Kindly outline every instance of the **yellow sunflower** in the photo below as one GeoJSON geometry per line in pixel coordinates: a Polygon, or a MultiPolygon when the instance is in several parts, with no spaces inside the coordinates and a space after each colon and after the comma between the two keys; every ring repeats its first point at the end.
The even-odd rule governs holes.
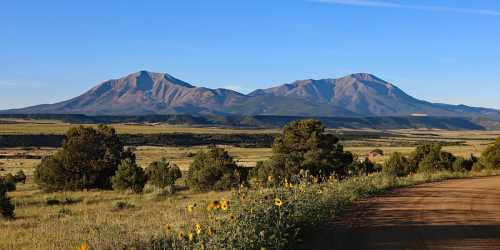
{"type": "Polygon", "coordinates": [[[275,198],[274,201],[275,206],[280,207],[284,204],[283,203],[281,199],[279,198],[275,198]]]}
{"type": "Polygon", "coordinates": [[[208,234],[209,236],[213,236],[215,234],[215,230],[211,227],[208,227],[208,234]]]}
{"type": "Polygon", "coordinates": [[[188,233],[188,237],[189,241],[193,241],[194,240],[194,236],[193,232],[189,231],[188,233]]]}
{"type": "Polygon", "coordinates": [[[220,204],[220,208],[225,211],[229,209],[229,201],[225,200],[222,200],[220,204]]]}
{"type": "Polygon", "coordinates": [[[77,249],[78,250],[88,250],[90,249],[88,244],[85,242],[81,244],[77,249]]]}
{"type": "Polygon", "coordinates": [[[236,216],[235,215],[231,213],[228,218],[229,218],[230,223],[231,222],[234,222],[236,220],[236,216]]]}
{"type": "Polygon", "coordinates": [[[268,176],[267,180],[269,181],[267,182],[272,182],[273,180],[273,176],[268,176]]]}
{"type": "Polygon", "coordinates": [[[202,228],[201,223],[200,225],[199,223],[195,225],[196,231],[196,232],[198,235],[201,234],[202,228]]]}
{"type": "Polygon", "coordinates": [[[166,233],[169,234],[172,232],[172,226],[170,224],[166,224],[164,228],[166,233]]]}
{"type": "Polygon", "coordinates": [[[195,205],[191,204],[186,207],[188,208],[186,208],[189,213],[192,213],[194,210],[195,205]]]}
{"type": "Polygon", "coordinates": [[[185,236],[184,232],[183,231],[179,231],[177,234],[177,238],[180,240],[184,240],[185,236]]]}

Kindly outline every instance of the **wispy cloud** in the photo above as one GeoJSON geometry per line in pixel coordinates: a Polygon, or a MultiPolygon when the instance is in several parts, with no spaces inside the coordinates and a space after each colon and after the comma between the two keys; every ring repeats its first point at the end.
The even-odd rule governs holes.
{"type": "Polygon", "coordinates": [[[424,11],[447,12],[451,12],[467,14],[485,15],[492,16],[500,16],[500,11],[485,9],[463,8],[450,7],[446,6],[430,5],[415,5],[384,1],[368,0],[308,0],[308,2],[313,2],[329,4],[345,5],[363,7],[383,8],[404,9],[417,10],[424,11]]]}

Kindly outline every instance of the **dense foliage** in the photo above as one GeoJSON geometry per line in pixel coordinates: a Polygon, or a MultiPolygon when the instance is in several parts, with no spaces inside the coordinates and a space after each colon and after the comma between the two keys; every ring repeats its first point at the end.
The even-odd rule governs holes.
{"type": "Polygon", "coordinates": [[[25,174],[22,170],[19,170],[14,176],[14,178],[16,182],[17,183],[21,183],[25,184],[27,178],[25,174]]]}
{"type": "Polygon", "coordinates": [[[143,169],[137,165],[135,161],[135,157],[131,158],[127,158],[122,160],[115,174],[111,179],[113,190],[125,190],[130,189],[137,193],[141,193],[146,183],[146,177],[143,169]]]}
{"type": "Polygon", "coordinates": [[[241,182],[246,182],[240,174],[240,170],[233,159],[225,149],[211,146],[205,151],[201,151],[196,154],[189,168],[187,176],[187,182],[189,186],[196,190],[225,190],[233,187],[237,187],[241,182]]]}
{"type": "Polygon", "coordinates": [[[400,153],[396,152],[391,155],[389,159],[385,161],[382,169],[382,173],[388,176],[399,177],[407,175],[411,172],[410,164],[408,159],[400,153]]]}
{"type": "Polygon", "coordinates": [[[452,170],[456,157],[452,154],[448,152],[442,150],[442,145],[435,143],[424,143],[426,144],[419,145],[411,155],[410,158],[409,173],[422,172],[431,172],[445,170],[452,170]]]}
{"type": "Polygon", "coordinates": [[[16,184],[17,182],[15,176],[9,173],[2,177],[0,177],[1,181],[3,184],[3,189],[7,190],[5,191],[7,192],[11,192],[16,190],[16,184]]]}
{"type": "MultiPolygon", "coordinates": [[[[9,197],[7,196],[7,192],[11,190],[12,190],[12,181],[7,181],[4,177],[0,177],[0,215],[1,215],[6,218],[13,218],[14,216],[14,211],[15,207],[14,206],[11,202],[9,197]]],[[[14,190],[15,188],[15,182],[14,185],[14,190]]]]}
{"type": "Polygon", "coordinates": [[[150,164],[146,169],[146,175],[149,183],[155,186],[163,189],[168,188],[172,192],[174,191],[174,187],[176,180],[182,177],[181,169],[176,165],[167,161],[166,159],[161,159],[160,161],[156,161],[150,164]]]}
{"type": "MultiPolygon", "coordinates": [[[[126,145],[139,146],[149,145],[154,146],[192,146],[217,144],[232,145],[242,147],[270,147],[275,137],[274,134],[227,134],[175,133],[163,133],[161,134],[122,134],[118,135],[119,139],[126,145]]],[[[0,135],[0,147],[60,147],[64,143],[65,135],[34,135],[10,134],[8,135],[0,135]]]]}
{"type": "Polygon", "coordinates": [[[94,188],[107,189],[111,189],[111,178],[115,173],[122,159],[131,155],[127,152],[124,152],[124,148],[114,129],[104,125],[100,125],[97,129],[82,126],[70,129],[66,135],[66,139],[61,149],[57,151],[54,155],[43,158],[41,163],[36,167],[34,175],[35,181],[41,188],[48,191],[92,189],[94,188]]]}
{"type": "Polygon", "coordinates": [[[334,135],[325,133],[325,128],[320,121],[314,120],[300,120],[292,123],[284,127],[283,133],[276,138],[273,147],[273,154],[271,159],[259,165],[256,174],[263,181],[271,175],[276,182],[280,182],[286,178],[290,180],[301,171],[307,171],[314,176],[329,176],[333,174],[339,177],[343,177],[348,175],[348,166],[353,163],[354,157],[351,153],[343,150],[343,146],[339,143],[339,139],[334,135]]]}
{"type": "Polygon", "coordinates": [[[491,145],[482,153],[480,161],[481,167],[488,169],[499,169],[500,167],[500,137],[498,137],[495,143],[491,145]]]}

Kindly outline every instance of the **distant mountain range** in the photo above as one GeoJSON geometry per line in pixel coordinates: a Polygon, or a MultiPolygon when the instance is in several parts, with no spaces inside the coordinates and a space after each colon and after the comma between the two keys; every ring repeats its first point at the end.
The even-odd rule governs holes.
{"type": "Polygon", "coordinates": [[[500,110],[447,104],[433,103],[417,99],[407,94],[396,86],[370,74],[364,73],[353,74],[338,79],[306,80],[301,80],[271,88],[256,90],[246,95],[232,90],[224,89],[212,89],[195,86],[166,74],[141,71],[119,79],[108,80],[79,96],[69,100],[53,104],[44,104],[25,108],[0,111],[4,114],[75,114],[98,115],[140,115],[163,114],[220,115],[259,115],[292,116],[351,117],[390,116],[429,116],[452,117],[484,117],[490,119],[500,120],[500,110]]]}

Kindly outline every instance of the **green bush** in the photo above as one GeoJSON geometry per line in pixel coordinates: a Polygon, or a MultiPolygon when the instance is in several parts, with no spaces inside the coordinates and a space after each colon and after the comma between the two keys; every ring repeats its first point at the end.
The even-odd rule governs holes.
{"type": "Polygon", "coordinates": [[[396,152],[392,154],[390,158],[386,160],[384,164],[382,169],[382,173],[388,176],[398,177],[405,176],[411,173],[412,168],[410,166],[409,160],[399,152],[396,152]]]}
{"type": "Polygon", "coordinates": [[[26,177],[25,173],[21,170],[17,172],[14,176],[16,183],[21,183],[25,184],[26,180],[27,177],[26,177]]]}
{"type": "Polygon", "coordinates": [[[475,157],[473,156],[472,155],[470,159],[465,159],[465,158],[458,156],[460,157],[456,157],[456,159],[453,164],[452,170],[456,172],[462,172],[471,171],[472,168],[476,161],[477,161],[475,157]]]}
{"type": "Polygon", "coordinates": [[[376,172],[379,171],[380,167],[378,165],[366,158],[364,160],[360,160],[356,158],[355,159],[348,167],[348,172],[350,176],[355,176],[368,175],[376,172]]]}
{"type": "Polygon", "coordinates": [[[16,181],[15,177],[11,174],[9,173],[2,177],[0,177],[0,182],[3,183],[3,188],[4,188],[6,192],[11,192],[16,190],[16,181]]]}
{"type": "Polygon", "coordinates": [[[5,218],[13,218],[14,216],[14,211],[15,207],[14,206],[11,202],[9,197],[7,196],[7,192],[11,187],[8,186],[12,184],[7,183],[4,178],[0,178],[0,214],[5,218]]]}
{"type": "Polygon", "coordinates": [[[138,193],[142,192],[146,182],[146,177],[143,169],[137,165],[134,158],[129,158],[122,160],[115,174],[111,179],[113,190],[125,190],[130,189],[135,192],[138,193]]]}
{"type": "Polygon", "coordinates": [[[187,177],[187,182],[189,186],[196,190],[224,190],[240,185],[240,176],[238,172],[239,169],[234,160],[224,149],[212,146],[206,151],[201,151],[196,154],[193,161],[190,166],[187,177]]]}
{"type": "Polygon", "coordinates": [[[273,176],[274,182],[280,182],[285,178],[290,179],[298,174],[301,170],[307,171],[314,176],[329,176],[333,174],[341,178],[347,176],[348,172],[348,167],[353,161],[353,155],[349,152],[345,152],[337,137],[331,134],[325,133],[325,128],[320,121],[314,120],[299,120],[291,123],[285,126],[282,134],[276,137],[273,146],[273,154],[270,160],[259,166],[257,175],[263,180],[269,176],[273,176]]]}
{"type": "Polygon", "coordinates": [[[415,150],[409,158],[409,169],[411,173],[416,173],[418,169],[422,166],[422,170],[425,170],[427,168],[431,169],[440,161],[441,145],[436,143],[424,143],[424,144],[417,146],[415,150]]]}
{"type": "Polygon", "coordinates": [[[182,177],[182,173],[179,167],[175,164],[169,162],[165,159],[161,159],[160,161],[156,161],[150,164],[146,170],[146,175],[149,183],[155,186],[163,189],[168,187],[172,193],[174,191],[174,187],[176,180],[182,177]]]}
{"type": "Polygon", "coordinates": [[[71,190],[94,189],[92,188],[109,189],[112,187],[111,182],[111,178],[115,173],[121,160],[130,156],[130,152],[124,152],[124,148],[117,135],[114,129],[108,126],[100,125],[97,129],[82,126],[69,129],[65,136],[66,138],[61,149],[56,152],[53,156],[44,157],[41,163],[36,167],[34,175],[35,181],[41,188],[47,191],[71,190]]]}
{"type": "Polygon", "coordinates": [[[500,137],[498,137],[495,143],[489,146],[482,154],[480,159],[480,163],[484,168],[489,169],[500,169],[500,137]]]}

